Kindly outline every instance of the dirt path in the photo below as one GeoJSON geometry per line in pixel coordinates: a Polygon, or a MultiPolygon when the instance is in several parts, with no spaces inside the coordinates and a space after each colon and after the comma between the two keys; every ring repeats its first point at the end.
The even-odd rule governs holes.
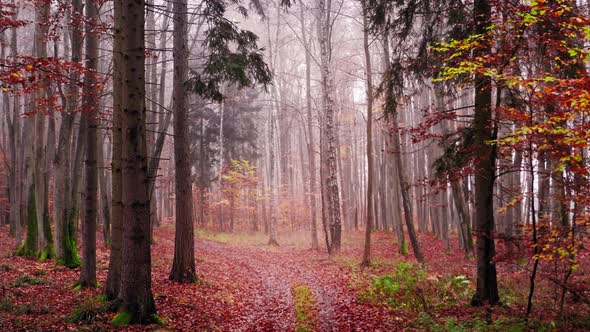
{"type": "Polygon", "coordinates": [[[222,330],[243,331],[293,331],[296,327],[295,307],[293,302],[292,287],[297,284],[305,284],[310,288],[316,301],[317,315],[316,329],[320,331],[367,331],[392,330],[392,326],[383,325],[383,321],[390,321],[387,313],[380,309],[358,303],[355,294],[347,287],[350,276],[348,269],[327,259],[324,254],[284,247],[275,248],[247,246],[241,247],[201,240],[197,240],[197,250],[204,253],[209,258],[220,262],[222,267],[229,270],[230,274],[235,274],[240,283],[234,291],[235,298],[243,299],[239,306],[245,309],[223,324],[222,330]],[[363,316],[371,318],[380,318],[366,324],[363,316]]]}

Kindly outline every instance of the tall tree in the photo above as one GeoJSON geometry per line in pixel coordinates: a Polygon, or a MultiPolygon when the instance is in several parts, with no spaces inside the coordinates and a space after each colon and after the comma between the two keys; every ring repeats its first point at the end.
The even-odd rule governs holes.
{"type": "Polygon", "coordinates": [[[121,38],[121,56],[114,59],[121,62],[119,69],[122,73],[122,100],[121,104],[123,137],[122,143],[122,178],[123,228],[120,295],[121,299],[121,312],[113,319],[113,323],[151,323],[155,318],[156,310],[151,288],[150,218],[149,184],[146,139],[145,74],[145,0],[121,0],[121,6],[115,7],[114,19],[121,28],[115,38],[121,38]]]}
{"type": "MultiPolygon", "coordinates": [[[[58,139],[58,144],[54,162],[55,167],[54,208],[56,231],[56,251],[59,263],[72,268],[80,266],[80,261],[77,251],[73,221],[71,217],[71,213],[73,202],[70,198],[71,188],[74,182],[71,177],[72,167],[72,138],[74,127],[75,113],[79,91],[76,83],[79,79],[78,71],[73,71],[69,78],[70,82],[67,93],[65,110],[62,114],[62,119],[58,139]]],[[[72,0],[71,12],[67,13],[69,17],[69,22],[72,26],[71,37],[71,49],[68,42],[64,41],[64,53],[71,52],[70,61],[76,63],[80,61],[82,50],[82,35],[80,19],[82,12],[82,0],[72,0]]]]}
{"type": "Polygon", "coordinates": [[[174,67],[173,90],[174,132],[175,189],[176,215],[175,243],[174,258],[170,279],[182,283],[194,283],[197,279],[195,268],[193,208],[191,170],[191,161],[188,124],[188,106],[187,93],[183,85],[187,80],[188,67],[187,30],[187,0],[176,0],[173,5],[173,51],[174,67]]]}
{"type": "Polygon", "coordinates": [[[317,230],[317,206],[316,202],[317,194],[316,171],[316,158],[312,111],[311,71],[311,46],[310,48],[311,37],[307,37],[307,28],[305,21],[305,17],[303,9],[303,4],[300,0],[300,19],[301,23],[302,39],[305,51],[305,78],[307,121],[308,149],[309,169],[309,198],[311,211],[311,235],[312,249],[316,250],[319,248],[317,230]]]}
{"type": "MultiPolygon", "coordinates": [[[[477,279],[476,292],[472,299],[472,305],[493,305],[499,303],[496,269],[495,263],[493,258],[495,253],[494,232],[494,210],[493,203],[496,153],[495,147],[487,143],[494,138],[494,133],[492,117],[492,99],[491,88],[492,82],[490,77],[479,72],[475,74],[474,86],[475,90],[474,121],[473,125],[474,135],[474,149],[480,152],[474,163],[477,171],[475,177],[475,208],[476,212],[475,231],[477,238],[476,254],[477,258],[477,279]]],[[[488,0],[475,0],[473,10],[475,25],[474,34],[485,34],[491,25],[491,7],[488,0]]],[[[491,53],[491,44],[479,50],[481,55],[491,53]]]]}
{"type": "Polygon", "coordinates": [[[326,190],[327,214],[329,222],[329,229],[331,242],[330,247],[330,253],[335,254],[339,253],[341,244],[341,222],[340,199],[338,181],[337,158],[337,145],[336,138],[337,132],[335,124],[335,109],[333,91],[334,87],[333,74],[330,67],[331,47],[331,29],[332,25],[331,14],[331,1],[318,0],[318,36],[320,48],[320,67],[321,75],[322,97],[324,113],[324,128],[327,148],[325,161],[326,165],[326,190]]]}
{"type": "Polygon", "coordinates": [[[363,257],[361,265],[369,267],[371,258],[370,254],[371,248],[371,233],[373,225],[374,212],[373,205],[373,187],[374,167],[372,135],[373,111],[373,92],[372,73],[370,49],[369,38],[369,30],[367,21],[366,0],[362,0],[362,7],[363,33],[363,42],[365,58],[366,83],[367,113],[366,143],[367,165],[367,198],[366,202],[367,206],[367,212],[365,236],[365,244],[363,257]]]}
{"type": "MultiPolygon", "coordinates": [[[[398,122],[398,105],[394,98],[393,82],[390,81],[385,83],[385,92],[386,114],[388,114],[390,124],[392,128],[393,161],[396,168],[397,178],[402,198],[402,204],[405,223],[412,248],[415,258],[421,263],[425,262],[417,237],[413,220],[413,214],[410,196],[410,185],[405,174],[402,159],[402,145],[400,135],[400,130],[398,122]]],[[[384,53],[385,69],[386,75],[395,75],[393,66],[392,66],[388,47],[384,47],[384,53]]]]}
{"type": "Polygon", "coordinates": [[[97,73],[98,65],[98,47],[99,41],[98,30],[94,28],[98,20],[98,9],[95,0],[86,0],[86,44],[85,48],[86,66],[89,71],[86,75],[83,90],[83,104],[86,114],[88,128],[86,134],[85,193],[85,209],[82,234],[83,238],[83,257],[80,281],[81,287],[96,287],[96,227],[98,211],[98,180],[97,157],[98,142],[97,137],[98,115],[97,73]]]}
{"type": "MultiPolygon", "coordinates": [[[[105,290],[105,295],[112,300],[116,299],[120,296],[121,278],[122,246],[123,238],[123,203],[122,199],[123,181],[122,177],[123,139],[123,118],[122,113],[123,91],[123,78],[121,53],[123,40],[122,33],[122,19],[114,20],[113,63],[113,125],[112,134],[113,138],[112,147],[112,168],[111,197],[112,201],[111,226],[112,230],[111,235],[111,249],[109,259],[109,265],[105,290]]],[[[121,13],[122,0],[114,0],[113,7],[115,13],[121,13]]]]}

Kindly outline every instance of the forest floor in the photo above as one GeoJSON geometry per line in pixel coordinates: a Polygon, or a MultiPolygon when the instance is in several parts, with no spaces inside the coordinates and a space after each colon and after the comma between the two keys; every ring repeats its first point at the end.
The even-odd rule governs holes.
{"type": "MultiPolygon", "coordinates": [[[[444,243],[429,235],[421,235],[421,242],[428,262],[425,268],[419,267],[410,255],[400,256],[391,234],[375,232],[373,240],[373,265],[362,270],[359,266],[363,243],[362,232],[348,232],[343,241],[341,254],[330,259],[325,252],[310,251],[307,233],[299,232],[286,236],[279,247],[267,246],[267,236],[260,234],[235,234],[198,231],[195,240],[199,282],[191,285],[180,285],[168,280],[174,248],[174,229],[169,223],[156,230],[152,255],[153,291],[158,313],[165,323],[160,326],[128,326],[124,330],[222,331],[394,331],[407,329],[448,331],[491,330],[524,330],[523,316],[528,288],[527,266],[520,268],[514,264],[499,264],[499,277],[503,306],[491,308],[472,308],[467,304],[473,292],[475,261],[463,258],[463,253],[456,246],[446,253],[444,243]]],[[[100,288],[76,290],[72,286],[79,276],[79,270],[56,266],[54,261],[39,261],[13,256],[15,241],[8,237],[8,227],[0,227],[0,331],[43,330],[53,331],[70,330],[109,330],[113,313],[105,311],[102,303],[95,300],[105,282],[108,265],[108,250],[98,243],[97,272],[100,288]],[[86,313],[85,319],[69,322],[74,311],[86,313]]],[[[565,309],[568,319],[557,322],[555,310],[556,287],[541,279],[536,294],[531,329],[560,330],[583,330],[590,327],[590,311],[587,305],[567,295],[565,309]]],[[[582,295],[587,294],[589,279],[587,255],[581,255],[585,261],[574,277],[582,295]]]]}

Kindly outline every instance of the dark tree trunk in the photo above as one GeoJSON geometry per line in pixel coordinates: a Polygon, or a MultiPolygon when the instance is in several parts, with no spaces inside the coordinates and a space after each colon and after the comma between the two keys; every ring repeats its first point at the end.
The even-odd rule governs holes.
{"type": "MultiPolygon", "coordinates": [[[[122,46],[122,37],[120,36],[122,32],[121,20],[114,20],[114,27],[113,60],[113,125],[112,133],[113,137],[112,148],[112,171],[111,194],[112,204],[111,225],[112,229],[111,234],[111,249],[109,259],[109,266],[105,290],[105,295],[111,300],[118,299],[120,294],[121,278],[121,272],[123,224],[123,202],[122,200],[123,180],[122,176],[123,136],[122,128],[123,122],[122,112],[123,80],[121,52],[122,46]]],[[[114,12],[121,12],[122,0],[114,0],[114,12]]]]}
{"type": "Polygon", "coordinates": [[[86,0],[86,17],[87,21],[86,30],[86,67],[91,71],[86,76],[84,87],[84,96],[83,103],[86,113],[88,128],[86,134],[85,193],[85,209],[82,234],[83,236],[83,257],[80,284],[83,287],[96,287],[96,229],[98,206],[98,190],[97,157],[98,142],[97,137],[98,115],[98,99],[96,85],[97,81],[95,73],[98,68],[98,31],[94,30],[92,26],[98,17],[98,10],[94,0],[86,0]]]}
{"type": "Polygon", "coordinates": [[[195,268],[193,208],[191,172],[190,145],[188,138],[188,108],[186,92],[184,88],[184,83],[187,79],[188,65],[187,32],[187,4],[186,0],[176,0],[173,5],[173,36],[174,42],[173,46],[174,68],[173,91],[174,123],[174,145],[176,205],[176,216],[175,247],[173,264],[169,279],[183,283],[194,283],[197,279],[195,268]]]}
{"type": "Polygon", "coordinates": [[[366,129],[367,135],[367,140],[366,147],[368,172],[367,183],[367,213],[364,250],[363,258],[361,264],[363,266],[369,266],[371,261],[370,250],[371,252],[371,233],[373,226],[373,210],[373,191],[374,163],[372,139],[373,97],[372,72],[369,42],[369,36],[366,10],[367,10],[365,1],[363,1],[363,37],[365,58],[367,109],[367,125],[366,129]]]}
{"type": "Polygon", "coordinates": [[[153,323],[156,310],[151,289],[150,217],[149,184],[146,139],[145,76],[145,0],[123,0],[122,4],[114,14],[115,20],[121,28],[121,33],[116,36],[122,39],[121,56],[114,59],[121,61],[120,67],[123,79],[122,90],[122,117],[123,139],[122,182],[123,221],[123,233],[121,271],[121,288],[120,293],[122,304],[121,313],[113,319],[113,323],[153,323]]]}
{"type": "MultiPolygon", "coordinates": [[[[499,297],[497,283],[496,267],[493,258],[495,253],[494,230],[494,213],[493,202],[495,171],[495,148],[486,142],[493,140],[491,92],[491,79],[481,74],[476,74],[475,78],[474,135],[475,150],[479,152],[474,166],[477,171],[475,178],[475,208],[476,212],[475,227],[475,232],[477,236],[477,282],[476,291],[471,302],[473,306],[486,305],[494,305],[499,303],[499,297]]],[[[485,34],[490,25],[491,15],[491,8],[488,0],[476,0],[474,4],[475,34],[485,34]]],[[[480,52],[487,53],[492,52],[489,46],[480,52]]]]}

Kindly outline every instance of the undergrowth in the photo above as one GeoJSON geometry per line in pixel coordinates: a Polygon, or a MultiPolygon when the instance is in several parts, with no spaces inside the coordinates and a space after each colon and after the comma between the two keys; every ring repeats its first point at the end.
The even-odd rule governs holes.
{"type": "Polygon", "coordinates": [[[48,306],[36,305],[32,303],[26,303],[19,306],[15,306],[9,299],[5,299],[0,301],[0,312],[12,312],[23,315],[32,315],[30,314],[36,315],[47,314],[51,312],[51,310],[48,306]]]}
{"type": "Polygon", "coordinates": [[[361,302],[386,305],[399,310],[405,310],[417,313],[459,304],[466,302],[473,290],[471,283],[464,275],[442,277],[428,274],[426,270],[411,263],[399,262],[390,274],[378,275],[372,275],[370,283],[364,287],[359,296],[361,302]]]}
{"type": "Polygon", "coordinates": [[[506,317],[500,317],[492,321],[487,321],[477,317],[470,319],[463,319],[459,320],[453,317],[448,317],[438,321],[426,313],[421,313],[416,322],[416,328],[420,330],[424,330],[436,332],[492,332],[496,331],[501,332],[518,332],[530,330],[543,332],[556,331],[562,330],[557,326],[555,322],[541,322],[536,320],[532,320],[527,323],[522,318],[506,317]]]}
{"type": "Polygon", "coordinates": [[[33,277],[26,275],[22,275],[15,279],[14,284],[15,287],[21,287],[27,285],[42,285],[47,284],[47,281],[46,281],[42,279],[33,277]]]}
{"type": "Polygon", "coordinates": [[[21,314],[29,315],[34,314],[34,315],[43,314],[47,314],[51,312],[50,308],[46,306],[41,306],[35,305],[31,303],[27,303],[16,308],[16,313],[21,314]]]}
{"type": "Polygon", "coordinates": [[[73,313],[69,316],[68,321],[72,323],[91,324],[96,320],[98,316],[105,314],[111,310],[111,302],[107,301],[104,301],[104,297],[98,296],[100,297],[92,298],[88,299],[78,305],[75,309],[73,313]]]}

